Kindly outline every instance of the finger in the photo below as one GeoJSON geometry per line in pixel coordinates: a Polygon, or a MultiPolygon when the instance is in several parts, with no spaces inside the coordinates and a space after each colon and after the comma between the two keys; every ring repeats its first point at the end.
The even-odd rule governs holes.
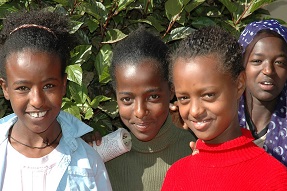
{"type": "Polygon", "coordinates": [[[199,153],[199,151],[200,150],[196,149],[196,143],[192,141],[191,143],[190,141],[190,147],[192,150],[192,155],[195,155],[199,153]]]}
{"type": "Polygon", "coordinates": [[[192,150],[196,149],[195,148],[195,142],[191,141],[189,145],[192,150]]]}
{"type": "Polygon", "coordinates": [[[189,129],[186,123],[184,122],[183,121],[183,125],[182,125],[184,129],[189,129]]]}
{"type": "Polygon", "coordinates": [[[178,107],[172,103],[169,104],[169,109],[174,112],[174,111],[178,111],[178,107]]]}
{"type": "Polygon", "coordinates": [[[102,137],[100,133],[97,131],[96,131],[93,136],[95,137],[93,137],[95,141],[97,146],[99,146],[100,145],[102,141],[102,137]]]}

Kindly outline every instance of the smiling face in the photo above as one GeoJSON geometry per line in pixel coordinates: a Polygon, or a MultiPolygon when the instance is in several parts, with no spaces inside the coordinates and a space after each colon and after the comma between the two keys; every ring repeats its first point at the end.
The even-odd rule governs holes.
{"type": "Polygon", "coordinates": [[[279,95],[283,88],[287,78],[287,47],[285,42],[279,38],[275,37],[267,37],[259,40],[255,45],[251,52],[246,64],[247,91],[251,93],[255,99],[262,101],[271,101],[275,99],[279,95]]]}
{"type": "Polygon", "coordinates": [[[154,60],[143,60],[139,65],[127,64],[115,68],[116,84],[116,93],[120,116],[123,122],[138,139],[142,141],[151,141],[158,133],[167,118],[169,111],[169,102],[172,96],[172,94],[167,81],[160,76],[157,67],[153,64],[154,60]]]}
{"type": "Polygon", "coordinates": [[[217,56],[211,55],[207,56],[199,56],[189,59],[185,59],[179,58],[175,60],[173,71],[173,80],[175,88],[176,98],[177,96],[180,114],[186,124],[195,134],[198,138],[210,143],[221,143],[235,138],[240,135],[240,131],[237,114],[238,107],[237,106],[237,102],[244,90],[244,73],[240,74],[236,83],[231,77],[231,76],[218,71],[219,63],[220,61],[217,56]]]}
{"type": "Polygon", "coordinates": [[[66,76],[61,75],[61,63],[59,57],[55,56],[56,55],[40,52],[35,52],[27,50],[21,52],[13,53],[7,58],[6,69],[7,79],[2,81],[2,86],[5,98],[10,100],[13,110],[18,117],[18,120],[14,126],[14,128],[25,128],[35,133],[40,133],[45,131],[49,128],[52,128],[57,125],[56,118],[61,108],[62,98],[64,96],[66,88],[66,76]]]}

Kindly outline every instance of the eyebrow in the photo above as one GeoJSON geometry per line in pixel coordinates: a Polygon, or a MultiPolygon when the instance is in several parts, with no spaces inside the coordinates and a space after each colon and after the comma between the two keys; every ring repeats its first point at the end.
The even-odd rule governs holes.
{"type": "MultiPolygon", "coordinates": [[[[279,53],[278,55],[275,55],[275,57],[283,57],[287,58],[287,55],[283,53],[279,53]]],[[[262,53],[256,53],[255,51],[254,55],[259,56],[263,56],[266,54],[262,53]]]]}
{"type": "MultiPolygon", "coordinates": [[[[19,80],[15,82],[14,81],[13,85],[18,85],[27,84],[31,84],[31,82],[27,80],[19,80]]],[[[44,83],[50,81],[57,81],[57,79],[55,78],[49,78],[47,79],[41,82],[43,82],[44,83]]]]}
{"type": "MultiPolygon", "coordinates": [[[[159,87],[155,87],[157,88],[152,88],[148,89],[145,91],[143,92],[148,93],[157,92],[161,90],[161,88],[159,87]]],[[[132,92],[122,91],[123,92],[118,92],[118,94],[127,95],[132,95],[132,92]]]]}

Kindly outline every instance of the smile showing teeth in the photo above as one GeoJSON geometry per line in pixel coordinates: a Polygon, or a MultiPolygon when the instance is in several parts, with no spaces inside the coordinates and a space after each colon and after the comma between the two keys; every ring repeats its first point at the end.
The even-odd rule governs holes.
{"type": "Polygon", "coordinates": [[[30,116],[35,118],[39,118],[44,116],[47,112],[45,111],[43,112],[41,112],[29,113],[30,116]]]}
{"type": "Polygon", "coordinates": [[[196,122],[196,124],[200,125],[201,124],[206,123],[206,121],[198,121],[200,122],[196,122]]]}
{"type": "Polygon", "coordinates": [[[261,84],[268,85],[272,85],[272,83],[270,82],[264,82],[261,84]]]}

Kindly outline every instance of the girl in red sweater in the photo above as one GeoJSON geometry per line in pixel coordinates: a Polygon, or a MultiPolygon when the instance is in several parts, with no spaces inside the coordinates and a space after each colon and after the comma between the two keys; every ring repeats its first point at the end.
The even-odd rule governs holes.
{"type": "Polygon", "coordinates": [[[239,127],[238,112],[238,102],[245,88],[245,76],[242,58],[242,50],[236,39],[229,33],[217,27],[213,26],[200,29],[182,41],[178,48],[172,53],[170,67],[171,75],[175,88],[180,114],[185,123],[195,134],[199,138],[196,144],[197,154],[188,156],[173,164],[167,173],[162,187],[162,191],[171,190],[209,190],[238,190],[242,191],[247,190],[257,191],[268,190],[287,190],[287,170],[283,165],[252,142],[253,138],[249,130],[244,129],[239,127]]]}

